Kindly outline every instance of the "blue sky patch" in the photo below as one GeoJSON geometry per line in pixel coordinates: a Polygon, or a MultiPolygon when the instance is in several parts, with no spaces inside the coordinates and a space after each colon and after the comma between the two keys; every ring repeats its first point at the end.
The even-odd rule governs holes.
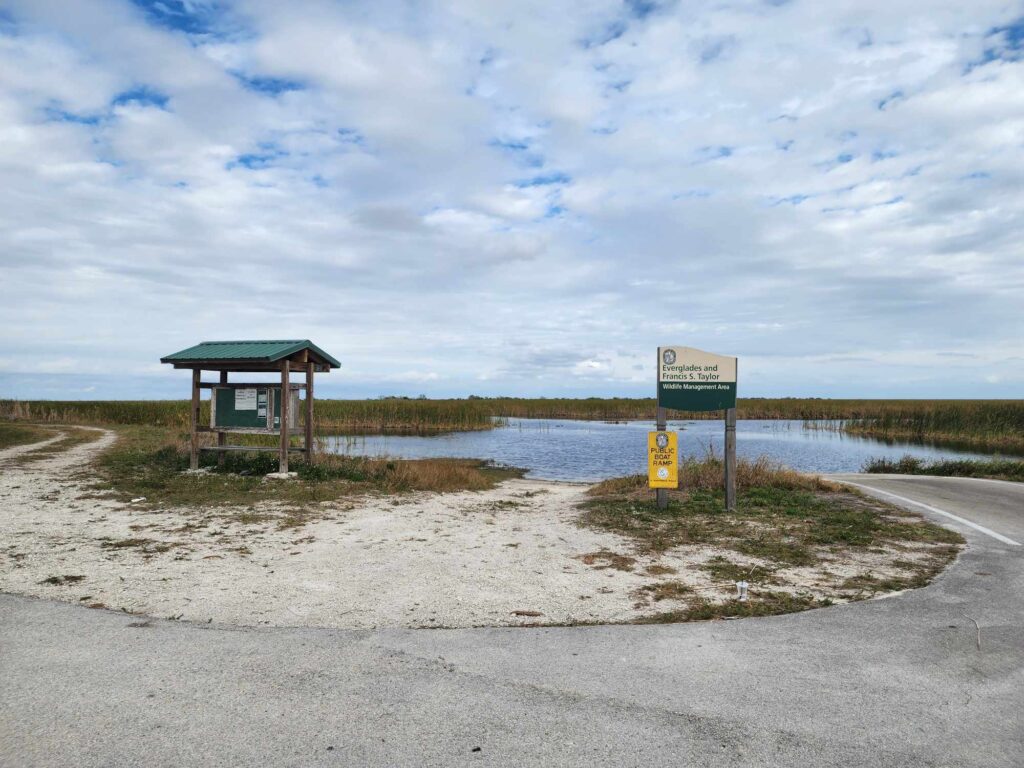
{"type": "Polygon", "coordinates": [[[546,174],[538,175],[528,179],[515,182],[515,186],[522,188],[562,184],[566,184],[571,182],[571,176],[562,172],[556,171],[546,174]]]}
{"type": "Polygon", "coordinates": [[[207,35],[216,34],[223,26],[227,10],[221,3],[214,0],[132,0],[133,4],[145,12],[147,20],[154,25],[192,35],[207,35]]]}
{"type": "Polygon", "coordinates": [[[625,0],[625,3],[631,15],[640,20],[644,19],[658,9],[658,3],[651,0],[625,0]]]}
{"type": "Polygon", "coordinates": [[[288,156],[288,153],[272,142],[265,142],[258,145],[259,151],[255,152],[242,154],[226,164],[226,169],[230,170],[239,167],[243,167],[250,170],[259,170],[273,166],[281,158],[288,156]]]}
{"type": "Polygon", "coordinates": [[[964,74],[968,74],[976,68],[997,60],[1015,62],[1024,58],[1024,16],[1008,24],[991,28],[985,33],[985,39],[995,43],[986,47],[980,59],[969,62],[964,69],[964,74]]]}
{"type": "Polygon", "coordinates": [[[135,104],[139,106],[153,106],[161,109],[165,108],[169,100],[168,96],[154,89],[144,85],[130,89],[119,94],[112,100],[111,104],[113,107],[130,104],[135,104]]]}
{"type": "Polygon", "coordinates": [[[43,109],[43,114],[47,122],[63,122],[93,126],[98,125],[101,121],[101,116],[94,114],[78,114],[65,110],[57,104],[51,104],[43,109]]]}
{"type": "Polygon", "coordinates": [[[274,96],[287,92],[305,90],[304,84],[298,81],[289,79],[264,76],[248,76],[239,72],[232,72],[235,78],[248,90],[274,96]]]}

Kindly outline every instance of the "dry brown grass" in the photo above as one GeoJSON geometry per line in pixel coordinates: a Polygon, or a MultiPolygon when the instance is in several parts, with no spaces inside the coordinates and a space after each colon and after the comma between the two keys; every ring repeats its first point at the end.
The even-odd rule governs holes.
{"type": "MultiPolygon", "coordinates": [[[[761,456],[755,461],[740,459],[737,463],[737,491],[755,488],[773,488],[786,490],[831,491],[840,490],[837,485],[816,475],[803,474],[761,456]]],[[[680,464],[680,479],[679,488],[670,490],[669,497],[673,498],[695,491],[717,491],[722,488],[724,467],[721,459],[709,457],[703,460],[689,459],[680,464]]],[[[587,493],[594,497],[606,497],[648,499],[651,493],[646,476],[640,474],[606,480],[591,487],[587,493]]]]}
{"type": "Polygon", "coordinates": [[[636,563],[636,558],[627,555],[623,555],[609,550],[602,550],[577,556],[584,564],[593,566],[597,570],[612,569],[630,572],[633,570],[636,563]]]}

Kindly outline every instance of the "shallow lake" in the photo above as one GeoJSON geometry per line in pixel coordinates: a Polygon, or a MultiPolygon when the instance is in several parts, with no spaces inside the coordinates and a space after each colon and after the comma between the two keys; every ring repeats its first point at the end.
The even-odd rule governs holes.
{"type": "MultiPolygon", "coordinates": [[[[646,432],[654,428],[650,420],[613,423],[571,420],[511,419],[508,425],[487,431],[459,432],[436,436],[375,435],[329,438],[332,452],[355,455],[409,458],[458,457],[486,459],[526,469],[533,478],[590,482],[616,476],[646,472],[646,432]]],[[[908,443],[888,443],[833,431],[808,429],[801,420],[741,420],[737,422],[737,455],[751,460],[763,455],[800,471],[828,473],[859,471],[867,459],[879,457],[898,458],[908,454],[926,459],[949,458],[980,458],[980,454],[908,443]]],[[[725,424],[721,421],[669,421],[669,429],[678,431],[681,456],[703,457],[710,450],[722,455],[725,424]]]]}

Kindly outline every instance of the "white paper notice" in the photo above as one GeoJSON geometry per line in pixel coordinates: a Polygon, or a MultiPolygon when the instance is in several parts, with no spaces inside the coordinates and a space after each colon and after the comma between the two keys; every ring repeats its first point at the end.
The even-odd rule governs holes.
{"type": "Polygon", "coordinates": [[[235,389],[235,411],[252,410],[257,410],[257,391],[255,388],[235,389]]]}

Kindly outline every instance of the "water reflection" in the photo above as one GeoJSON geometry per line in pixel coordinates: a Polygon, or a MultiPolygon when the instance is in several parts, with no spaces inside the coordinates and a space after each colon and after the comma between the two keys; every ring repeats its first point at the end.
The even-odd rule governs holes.
{"type": "MultiPolygon", "coordinates": [[[[593,482],[601,479],[645,471],[645,433],[653,427],[650,421],[610,422],[534,419],[510,419],[508,425],[490,431],[452,433],[438,436],[373,435],[333,437],[328,442],[331,451],[344,454],[404,458],[459,457],[482,458],[527,469],[531,478],[593,482]]],[[[801,420],[742,420],[737,422],[737,454],[750,460],[763,455],[805,472],[857,472],[869,458],[898,458],[907,454],[926,459],[953,458],[979,458],[984,454],[917,444],[878,440],[830,430],[805,429],[801,420]]],[[[679,431],[679,448],[683,456],[701,457],[711,452],[721,455],[724,435],[723,421],[671,421],[668,428],[679,431]]]]}

